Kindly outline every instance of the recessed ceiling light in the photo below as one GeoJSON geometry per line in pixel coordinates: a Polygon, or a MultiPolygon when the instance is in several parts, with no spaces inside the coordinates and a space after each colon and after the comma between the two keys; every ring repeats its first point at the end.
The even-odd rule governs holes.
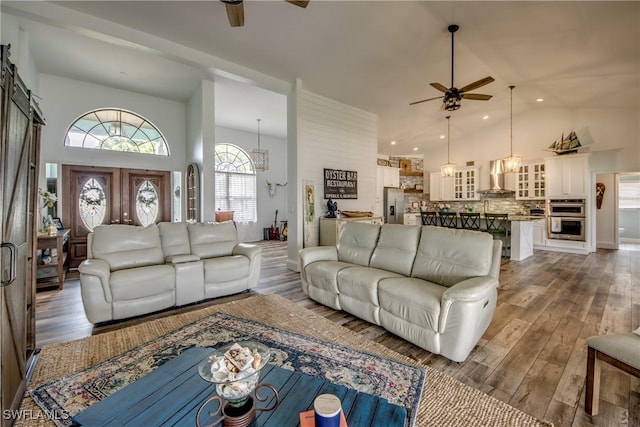
{"type": "Polygon", "coordinates": [[[414,147],[413,150],[414,151],[418,151],[418,147],[414,147]]]}
{"type": "Polygon", "coordinates": [[[542,102],[545,100],[542,98],[538,98],[537,97],[536,102],[542,102]]]}
{"type": "Polygon", "coordinates": [[[445,135],[440,135],[440,139],[444,139],[445,137],[445,135]]]}
{"type": "Polygon", "coordinates": [[[489,115],[486,115],[482,117],[483,120],[487,120],[489,117],[489,115]]]}
{"type": "Polygon", "coordinates": [[[391,141],[390,144],[392,145],[396,145],[396,141],[391,141]]]}

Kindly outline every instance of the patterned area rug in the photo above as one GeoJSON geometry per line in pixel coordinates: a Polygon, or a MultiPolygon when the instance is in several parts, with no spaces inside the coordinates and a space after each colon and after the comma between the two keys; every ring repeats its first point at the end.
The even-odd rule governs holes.
{"type": "Polygon", "coordinates": [[[426,376],[425,370],[400,362],[374,355],[357,351],[343,346],[223,313],[215,313],[84,370],[63,378],[45,383],[30,391],[31,397],[60,426],[71,426],[71,417],[136,380],[146,375],[159,366],[193,346],[206,347],[217,347],[231,342],[250,339],[259,341],[270,347],[274,354],[272,363],[283,368],[300,371],[309,375],[325,378],[332,382],[384,398],[394,404],[407,408],[413,426],[426,376]]]}

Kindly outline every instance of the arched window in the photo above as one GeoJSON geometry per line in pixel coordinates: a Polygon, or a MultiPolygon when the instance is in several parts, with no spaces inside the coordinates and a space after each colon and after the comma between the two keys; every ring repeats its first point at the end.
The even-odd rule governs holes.
{"type": "Polygon", "coordinates": [[[239,222],[257,222],[257,205],[256,174],[249,155],[239,147],[231,144],[215,144],[215,208],[225,211],[234,211],[234,221],[239,222]]]}
{"type": "Polygon", "coordinates": [[[78,118],[68,129],[65,138],[65,146],[110,150],[167,156],[169,156],[169,148],[164,137],[158,128],[142,117],[135,113],[121,109],[111,108],[107,109],[100,109],[89,112],[78,118]]]}

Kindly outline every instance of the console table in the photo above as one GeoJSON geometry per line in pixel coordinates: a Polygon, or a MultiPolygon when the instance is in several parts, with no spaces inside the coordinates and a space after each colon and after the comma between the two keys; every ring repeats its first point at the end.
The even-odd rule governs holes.
{"type": "Polygon", "coordinates": [[[62,290],[64,281],[68,267],[68,253],[69,229],[57,230],[56,235],[38,235],[37,240],[37,249],[43,251],[47,249],[51,250],[56,249],[55,257],[52,253],[52,262],[48,264],[37,264],[37,275],[36,288],[50,287],[57,282],[58,289],[62,290]]]}
{"type": "Polygon", "coordinates": [[[382,217],[344,217],[334,218],[320,217],[320,231],[319,242],[320,246],[335,246],[340,232],[343,226],[348,222],[362,222],[374,224],[382,224],[384,221],[382,217]]]}

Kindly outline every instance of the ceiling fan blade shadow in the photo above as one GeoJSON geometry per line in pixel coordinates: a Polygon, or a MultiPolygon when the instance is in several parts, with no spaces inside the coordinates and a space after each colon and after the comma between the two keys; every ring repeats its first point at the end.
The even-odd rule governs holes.
{"type": "Polygon", "coordinates": [[[444,98],[444,96],[440,96],[438,97],[434,97],[418,101],[413,102],[408,105],[413,105],[429,101],[433,100],[440,99],[444,98]]]}
{"type": "Polygon", "coordinates": [[[484,78],[469,84],[458,90],[461,92],[467,92],[483,86],[490,83],[494,81],[494,78],[488,76],[484,78]]]}
{"type": "Polygon", "coordinates": [[[244,26],[244,12],[243,3],[241,2],[236,4],[225,3],[226,10],[229,22],[232,27],[240,27],[244,26]]]}
{"type": "Polygon", "coordinates": [[[460,95],[462,98],[472,100],[481,100],[485,101],[491,99],[493,95],[479,94],[468,93],[464,93],[460,95]]]}
{"type": "Polygon", "coordinates": [[[447,93],[449,90],[449,88],[448,88],[443,85],[439,83],[430,83],[430,86],[444,93],[447,93]]]}
{"type": "Polygon", "coordinates": [[[306,8],[310,0],[286,0],[288,3],[293,4],[300,7],[305,8],[306,8]]]}

